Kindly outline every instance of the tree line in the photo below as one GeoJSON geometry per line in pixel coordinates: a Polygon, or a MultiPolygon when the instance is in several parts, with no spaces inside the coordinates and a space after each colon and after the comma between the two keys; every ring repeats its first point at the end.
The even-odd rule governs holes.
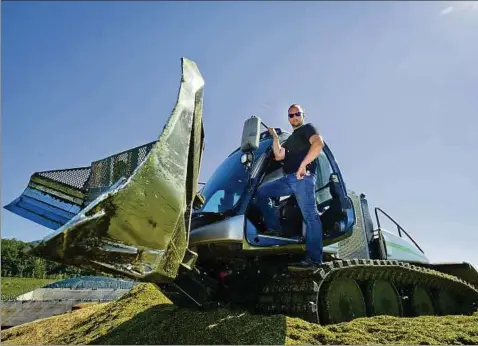
{"type": "Polygon", "coordinates": [[[16,277],[27,278],[50,279],[48,278],[59,279],[80,276],[100,275],[105,276],[103,273],[99,273],[57,263],[33,256],[29,255],[24,252],[25,248],[29,246],[28,243],[19,240],[15,239],[1,239],[1,273],[2,277],[16,277]]]}

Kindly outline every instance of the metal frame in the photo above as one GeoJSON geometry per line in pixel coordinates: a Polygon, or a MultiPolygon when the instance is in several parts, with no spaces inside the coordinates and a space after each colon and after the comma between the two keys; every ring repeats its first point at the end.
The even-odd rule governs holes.
{"type": "Polygon", "coordinates": [[[408,233],[390,216],[384,211],[378,207],[375,207],[375,214],[378,228],[381,228],[379,219],[378,212],[379,211],[383,214],[391,221],[397,226],[398,233],[401,239],[402,237],[402,231],[412,242],[422,253],[422,254],[426,254],[408,233]]]}

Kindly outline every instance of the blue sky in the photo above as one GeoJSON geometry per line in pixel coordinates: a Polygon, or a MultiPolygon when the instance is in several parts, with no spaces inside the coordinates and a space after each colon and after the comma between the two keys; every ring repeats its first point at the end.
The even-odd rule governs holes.
{"type": "MultiPolygon", "coordinates": [[[[470,261],[478,267],[478,255],[475,249],[478,242],[478,154],[478,96],[478,19],[478,5],[464,2],[255,2],[63,2],[2,3],[2,206],[22,193],[32,172],[88,165],[94,160],[156,139],[175,102],[180,79],[180,57],[185,56],[196,61],[206,81],[204,117],[206,134],[206,147],[201,178],[206,180],[217,164],[239,143],[244,119],[252,114],[260,115],[267,124],[288,128],[286,113],[289,103],[300,103],[333,150],[349,188],[367,195],[371,206],[380,206],[393,216],[420,244],[432,261],[470,261]]],[[[2,237],[32,240],[43,238],[50,231],[2,209],[2,237]]]]}

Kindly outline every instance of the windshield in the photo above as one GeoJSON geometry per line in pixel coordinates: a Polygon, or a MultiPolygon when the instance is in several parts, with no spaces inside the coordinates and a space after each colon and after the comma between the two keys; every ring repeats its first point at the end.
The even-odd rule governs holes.
{"type": "MultiPolygon", "coordinates": [[[[202,190],[202,195],[204,196],[205,202],[202,208],[197,212],[224,212],[233,208],[243,194],[248,182],[249,175],[248,168],[240,162],[243,152],[239,150],[231,155],[221,163],[202,190]]],[[[271,144],[271,139],[261,141],[258,149],[254,153],[255,163],[264,152],[271,144]]]]}

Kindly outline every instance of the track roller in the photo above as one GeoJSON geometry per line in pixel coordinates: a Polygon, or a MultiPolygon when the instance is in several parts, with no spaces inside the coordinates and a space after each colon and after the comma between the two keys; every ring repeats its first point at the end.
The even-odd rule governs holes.
{"type": "Polygon", "coordinates": [[[453,315],[457,313],[460,313],[459,308],[459,303],[455,296],[448,291],[444,290],[440,290],[435,293],[434,298],[435,304],[440,315],[453,315]]]}
{"type": "Polygon", "coordinates": [[[383,280],[374,280],[367,283],[365,290],[367,308],[369,316],[384,315],[394,316],[399,317],[403,316],[403,310],[401,298],[395,286],[390,282],[383,280]]]}
{"type": "Polygon", "coordinates": [[[348,278],[338,278],[324,284],[321,290],[323,290],[319,298],[321,309],[321,322],[327,324],[344,322],[352,320],[356,318],[366,317],[366,304],[360,288],[358,284],[355,280],[348,278]]]}
{"type": "Polygon", "coordinates": [[[410,304],[412,316],[432,315],[436,315],[436,310],[433,301],[433,297],[429,290],[420,286],[416,286],[412,288],[410,304]]]}

